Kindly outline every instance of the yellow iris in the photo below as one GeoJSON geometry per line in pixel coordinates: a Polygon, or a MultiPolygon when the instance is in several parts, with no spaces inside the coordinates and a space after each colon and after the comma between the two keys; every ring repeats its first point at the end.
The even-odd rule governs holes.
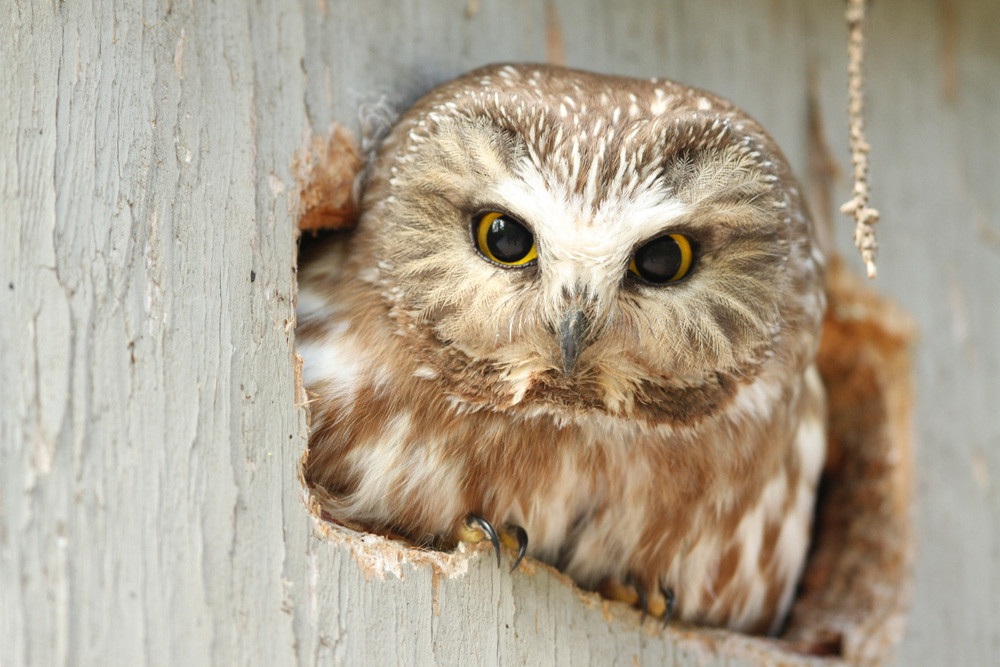
{"type": "Polygon", "coordinates": [[[510,216],[499,212],[488,212],[479,220],[476,234],[477,244],[481,253],[489,259],[504,266],[522,266],[537,258],[537,252],[532,234],[525,226],[510,216]]]}
{"type": "Polygon", "coordinates": [[[675,282],[683,278],[688,272],[692,263],[692,250],[689,240],[683,234],[671,234],[654,240],[637,250],[632,259],[629,267],[630,271],[652,283],[663,284],[675,282]],[[672,245],[668,239],[673,241],[672,245]]]}

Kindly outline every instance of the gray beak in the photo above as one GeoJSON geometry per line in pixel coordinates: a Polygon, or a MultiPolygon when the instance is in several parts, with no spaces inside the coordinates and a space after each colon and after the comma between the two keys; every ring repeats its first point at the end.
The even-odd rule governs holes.
{"type": "Polygon", "coordinates": [[[571,375],[581,352],[585,345],[585,341],[588,325],[588,319],[586,314],[579,306],[574,306],[564,315],[559,327],[559,342],[561,353],[563,370],[566,377],[571,375]]]}

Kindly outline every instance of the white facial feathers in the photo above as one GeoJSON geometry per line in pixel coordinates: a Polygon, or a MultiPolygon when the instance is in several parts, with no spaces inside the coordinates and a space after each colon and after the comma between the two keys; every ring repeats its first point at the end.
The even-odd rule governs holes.
{"type": "Polygon", "coordinates": [[[552,308],[559,308],[567,295],[588,294],[598,305],[610,303],[620,287],[634,249],[640,244],[665,231],[687,211],[687,206],[671,197],[662,184],[655,183],[630,198],[605,198],[598,202],[588,201],[525,159],[517,163],[517,175],[503,180],[492,191],[498,204],[523,221],[534,233],[539,255],[540,284],[546,295],[545,300],[552,308]]]}

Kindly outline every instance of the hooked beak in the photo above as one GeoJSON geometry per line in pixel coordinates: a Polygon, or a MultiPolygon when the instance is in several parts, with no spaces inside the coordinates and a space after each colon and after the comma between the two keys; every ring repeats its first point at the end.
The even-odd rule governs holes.
{"type": "Polygon", "coordinates": [[[570,376],[575,366],[581,352],[585,345],[585,341],[588,325],[588,319],[586,313],[578,306],[574,305],[564,315],[559,327],[559,343],[561,352],[564,375],[570,376]]]}

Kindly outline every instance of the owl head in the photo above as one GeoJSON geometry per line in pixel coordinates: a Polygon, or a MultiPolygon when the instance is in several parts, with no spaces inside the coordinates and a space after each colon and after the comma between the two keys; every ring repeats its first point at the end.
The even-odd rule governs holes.
{"type": "Polygon", "coordinates": [[[775,365],[801,367],[812,354],[823,306],[819,256],[797,186],[779,149],[757,123],[733,105],[711,94],[665,80],[638,80],[543,66],[501,65],[479,69],[434,90],[403,115],[388,136],[372,164],[352,253],[359,277],[376,287],[410,360],[442,386],[452,400],[473,408],[516,410],[565,418],[595,413],[660,422],[690,422],[711,413],[738,386],[775,365]]]}

